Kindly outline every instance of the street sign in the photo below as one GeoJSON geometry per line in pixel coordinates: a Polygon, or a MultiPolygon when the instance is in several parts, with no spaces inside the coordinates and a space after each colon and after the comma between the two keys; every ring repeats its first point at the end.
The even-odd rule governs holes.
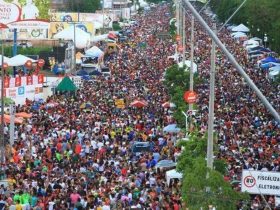
{"type": "Polygon", "coordinates": [[[184,94],[184,98],[185,102],[190,103],[188,104],[192,104],[196,102],[197,98],[197,94],[193,91],[186,91],[184,94]]]}

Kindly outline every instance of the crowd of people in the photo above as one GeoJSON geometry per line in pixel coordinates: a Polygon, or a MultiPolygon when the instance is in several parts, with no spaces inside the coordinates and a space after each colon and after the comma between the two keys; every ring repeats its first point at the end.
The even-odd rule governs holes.
{"type": "Polygon", "coordinates": [[[112,73],[111,77],[96,76],[93,81],[85,81],[82,87],[73,96],[59,95],[54,95],[48,98],[37,111],[32,109],[33,102],[17,107],[17,112],[23,112],[32,113],[32,118],[27,119],[25,123],[17,126],[15,133],[15,143],[11,151],[7,151],[7,164],[2,166],[9,181],[8,187],[2,186],[0,205],[1,209],[5,205],[10,209],[97,209],[171,209],[177,210],[181,208],[180,181],[176,179],[167,184],[164,170],[156,167],[158,161],[164,159],[173,160],[176,154],[180,153],[180,149],[175,146],[176,136],[162,133],[162,128],[172,121],[172,117],[168,111],[162,107],[162,103],[168,101],[168,97],[160,78],[165,68],[171,64],[166,59],[167,55],[173,51],[172,43],[165,43],[157,38],[154,34],[151,26],[157,26],[157,31],[168,31],[168,17],[163,14],[169,13],[169,6],[163,5],[145,16],[137,16],[138,26],[132,27],[132,35],[128,42],[119,44],[120,50],[105,61],[112,73]],[[152,151],[138,155],[132,152],[132,146],[135,141],[148,141],[152,143],[152,151]],[[132,107],[128,104],[137,99],[147,101],[147,106],[142,108],[132,107]],[[125,99],[125,109],[117,108],[114,103],[115,99],[125,99]],[[137,45],[140,41],[150,43],[144,50],[137,45]],[[161,22],[158,22],[158,16],[162,16],[161,22]],[[51,107],[46,107],[51,103],[55,105],[51,107]]]}
{"type": "MultiPolygon", "coordinates": [[[[119,43],[119,50],[104,61],[111,71],[111,77],[96,76],[93,81],[85,81],[82,87],[73,96],[57,95],[50,96],[46,103],[56,103],[55,107],[47,108],[43,103],[39,110],[32,110],[32,102],[17,108],[18,112],[32,113],[32,117],[16,127],[14,146],[7,153],[6,164],[1,166],[10,182],[8,186],[1,186],[1,195],[0,208],[7,205],[7,209],[50,209],[87,209],[91,210],[126,209],[176,210],[183,209],[180,192],[181,184],[180,180],[174,180],[167,184],[164,171],[156,167],[158,161],[164,159],[174,160],[180,152],[180,148],[176,147],[177,134],[165,134],[162,127],[175,122],[171,113],[161,105],[171,100],[161,80],[166,68],[175,63],[166,57],[175,54],[175,46],[172,40],[159,39],[155,33],[169,31],[170,5],[164,4],[143,15],[135,16],[138,24],[130,28],[132,32],[127,42],[119,43]],[[153,151],[136,156],[131,149],[135,141],[152,142],[153,151]],[[147,101],[147,106],[141,108],[131,107],[130,103],[135,100],[147,101]],[[125,99],[125,108],[117,108],[114,103],[116,99],[125,99]],[[138,44],[145,43],[145,48],[138,44]],[[83,103],[88,104],[82,108],[83,103]],[[160,154],[155,157],[153,153],[160,154]]],[[[257,97],[218,49],[216,64],[217,68],[216,101],[215,105],[216,129],[218,136],[219,152],[217,158],[224,159],[228,164],[228,180],[240,180],[242,169],[251,169],[267,171],[279,171],[280,129],[279,125],[267,111],[257,97]]],[[[196,91],[199,95],[198,104],[199,128],[203,133],[207,129],[210,56],[211,40],[199,24],[195,22],[195,61],[198,65],[198,76],[207,79],[202,84],[196,85],[196,91]]],[[[246,51],[230,37],[225,28],[218,35],[236,57],[239,62],[257,85],[272,103],[278,112],[280,111],[280,95],[279,86],[274,86],[267,78],[265,73],[254,67],[254,63],[247,60],[246,51]]],[[[250,209],[263,209],[264,202],[259,196],[255,196],[250,209]]],[[[275,197],[269,196],[265,199],[273,207],[275,197]]],[[[190,19],[186,23],[186,28],[190,29],[190,19]]],[[[188,44],[186,50],[191,50],[188,44]]],[[[238,185],[235,190],[240,190],[238,185]]]]}

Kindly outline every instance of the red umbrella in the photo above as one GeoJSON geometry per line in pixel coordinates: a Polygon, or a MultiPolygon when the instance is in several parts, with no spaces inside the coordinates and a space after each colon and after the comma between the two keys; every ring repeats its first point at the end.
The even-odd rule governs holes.
{"type": "Polygon", "coordinates": [[[171,102],[166,102],[162,104],[163,109],[164,108],[168,108],[175,107],[175,104],[171,102]]]}
{"type": "Polygon", "coordinates": [[[139,108],[141,108],[148,105],[147,102],[138,100],[133,101],[130,105],[131,106],[139,108]]]}

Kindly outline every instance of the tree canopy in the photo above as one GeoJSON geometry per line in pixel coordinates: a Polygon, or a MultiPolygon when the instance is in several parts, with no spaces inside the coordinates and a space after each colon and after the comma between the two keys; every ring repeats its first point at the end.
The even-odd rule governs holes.
{"type": "MultiPolygon", "coordinates": [[[[243,23],[249,27],[251,31],[252,35],[257,36],[263,39],[265,34],[267,34],[269,47],[274,50],[280,52],[280,11],[280,5],[279,0],[248,0],[242,8],[234,17],[231,22],[237,24],[243,23]]],[[[231,15],[244,0],[211,0],[211,6],[213,10],[217,15],[219,20],[223,22],[228,19],[231,15]]]]}
{"type": "Polygon", "coordinates": [[[69,11],[78,12],[93,13],[97,10],[102,8],[100,0],[88,1],[90,0],[69,0],[67,6],[69,11]]]}

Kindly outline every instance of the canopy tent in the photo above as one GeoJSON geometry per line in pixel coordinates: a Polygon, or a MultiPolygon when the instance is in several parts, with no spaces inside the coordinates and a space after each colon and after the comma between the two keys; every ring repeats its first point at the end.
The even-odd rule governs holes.
{"type": "Polygon", "coordinates": [[[15,116],[18,117],[27,118],[31,118],[32,116],[33,115],[25,112],[18,112],[20,113],[16,113],[15,116]]]}
{"type": "Polygon", "coordinates": [[[102,23],[101,23],[97,21],[93,21],[94,28],[97,29],[101,29],[103,27],[102,23]]]}
{"type": "Polygon", "coordinates": [[[155,167],[158,168],[169,168],[177,166],[176,165],[176,163],[175,162],[171,160],[165,159],[166,160],[162,160],[157,163],[155,167]]]}
{"type": "Polygon", "coordinates": [[[246,33],[250,31],[250,29],[243,24],[241,24],[231,29],[233,32],[245,32],[246,33]]]}
{"type": "Polygon", "coordinates": [[[138,100],[134,100],[130,105],[130,106],[140,108],[147,106],[149,104],[147,102],[138,100]]]}
{"type": "MultiPolygon", "coordinates": [[[[9,58],[5,56],[4,57],[3,55],[4,63],[8,63],[9,62],[9,58]]],[[[2,55],[0,55],[0,65],[2,65],[2,55]]]]}
{"type": "Polygon", "coordinates": [[[27,61],[29,60],[33,63],[37,62],[37,60],[32,59],[26,56],[19,54],[13,57],[8,60],[8,65],[11,66],[24,66],[27,61]]]}
{"type": "Polygon", "coordinates": [[[77,90],[78,89],[71,79],[68,77],[64,77],[62,81],[60,82],[56,88],[57,91],[67,91],[72,92],[77,90]]]}
{"type": "Polygon", "coordinates": [[[231,35],[233,38],[237,38],[246,37],[248,36],[244,33],[242,32],[234,32],[236,33],[232,33],[231,35]]]}
{"type": "Polygon", "coordinates": [[[254,40],[250,40],[252,39],[245,41],[243,44],[243,46],[252,45],[257,45],[258,47],[259,43],[259,42],[254,40]]]}
{"type": "Polygon", "coordinates": [[[176,133],[180,132],[180,128],[178,128],[176,124],[171,124],[163,128],[163,131],[169,133],[176,133]]]}
{"type": "Polygon", "coordinates": [[[74,40],[75,39],[75,46],[80,49],[87,48],[90,43],[90,38],[91,38],[90,34],[86,32],[78,27],[70,26],[70,27],[63,30],[54,35],[54,39],[70,40],[74,40]],[[75,32],[74,30],[75,28],[75,32]],[[75,33],[75,37],[74,36],[75,33]]]}
{"type": "Polygon", "coordinates": [[[86,71],[82,69],[83,70],[78,71],[76,74],[79,76],[85,76],[90,74],[86,71]]]}
{"type": "MultiPolygon", "coordinates": [[[[191,61],[190,60],[186,60],[185,63],[185,64],[188,68],[184,70],[189,70],[191,67],[191,61]]],[[[196,73],[197,71],[197,64],[193,62],[193,72],[196,73]]],[[[183,68],[183,61],[178,64],[179,68],[183,68]]]]}
{"type": "Polygon", "coordinates": [[[104,54],[102,50],[101,50],[96,46],[94,46],[89,49],[85,51],[86,56],[97,57],[99,58],[100,57],[104,54]]]}
{"type": "Polygon", "coordinates": [[[271,50],[260,46],[255,47],[251,48],[250,49],[249,55],[250,54],[256,51],[265,52],[271,52],[271,50]]]}
{"type": "Polygon", "coordinates": [[[170,170],[166,172],[166,180],[168,185],[170,184],[170,180],[173,179],[177,178],[178,179],[182,179],[183,175],[183,174],[176,171],[176,169],[172,169],[174,170],[170,170]]]}
{"type": "Polygon", "coordinates": [[[102,34],[104,35],[93,36],[91,39],[92,43],[93,42],[105,41],[107,39],[108,35],[109,34],[102,34]]]}
{"type": "MultiPolygon", "coordinates": [[[[9,115],[4,114],[4,122],[6,123],[10,123],[11,119],[11,116],[9,115]]],[[[14,123],[17,124],[22,124],[23,122],[23,120],[16,117],[14,119],[14,123]]],[[[1,117],[0,119],[0,124],[1,122],[1,117]]]]}
{"type": "Polygon", "coordinates": [[[266,58],[262,60],[261,59],[261,63],[268,63],[269,62],[280,63],[280,60],[274,57],[270,56],[266,58]]]}
{"type": "Polygon", "coordinates": [[[275,71],[280,71],[280,65],[275,65],[277,66],[274,66],[270,68],[269,67],[269,71],[272,71],[270,72],[275,71]]]}

